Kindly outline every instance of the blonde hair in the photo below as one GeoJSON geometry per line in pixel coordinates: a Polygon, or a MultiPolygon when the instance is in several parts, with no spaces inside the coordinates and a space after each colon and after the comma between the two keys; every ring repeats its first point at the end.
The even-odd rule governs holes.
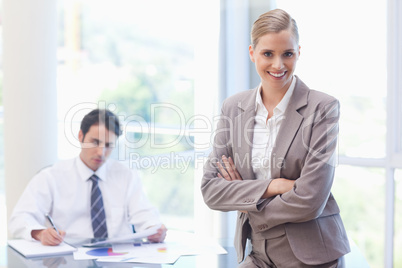
{"type": "Polygon", "coordinates": [[[255,48],[260,38],[268,33],[278,33],[284,30],[290,30],[296,40],[297,44],[299,43],[299,37],[298,28],[296,22],[286,11],[279,9],[274,9],[263,14],[259,16],[259,17],[254,23],[251,30],[251,43],[254,49],[255,48]]]}

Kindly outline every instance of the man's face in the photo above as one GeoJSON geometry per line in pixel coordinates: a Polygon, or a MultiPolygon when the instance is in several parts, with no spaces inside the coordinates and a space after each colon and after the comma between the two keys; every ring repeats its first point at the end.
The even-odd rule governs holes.
{"type": "Polygon", "coordinates": [[[110,131],[106,128],[104,124],[98,125],[92,125],[89,130],[84,137],[84,136],[80,129],[79,135],[79,139],[81,143],[81,150],[80,157],[83,162],[91,169],[95,171],[107,160],[116,144],[117,138],[116,134],[112,131],[110,131]]]}

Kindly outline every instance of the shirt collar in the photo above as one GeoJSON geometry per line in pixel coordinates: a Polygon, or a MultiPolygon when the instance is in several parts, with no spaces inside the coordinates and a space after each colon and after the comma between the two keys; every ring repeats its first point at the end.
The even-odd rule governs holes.
{"type": "MultiPolygon", "coordinates": [[[[287,107],[294,90],[296,82],[296,80],[294,76],[293,76],[291,84],[286,92],[284,96],[277,106],[274,109],[274,114],[277,115],[284,113],[287,107]]],[[[260,82],[260,84],[257,91],[259,92],[256,95],[256,100],[255,111],[257,111],[259,106],[261,108],[265,107],[262,101],[261,92],[262,88],[260,82]]]]}
{"type": "Polygon", "coordinates": [[[82,180],[87,180],[94,174],[96,174],[101,180],[106,181],[106,167],[107,161],[99,168],[95,172],[85,165],[85,164],[81,159],[79,156],[76,159],[76,164],[78,172],[82,180]]]}
{"type": "Polygon", "coordinates": [[[264,107],[263,102],[262,104],[261,89],[262,91],[261,82],[260,85],[258,87],[256,97],[255,111],[257,111],[260,106],[260,108],[264,107]]]}

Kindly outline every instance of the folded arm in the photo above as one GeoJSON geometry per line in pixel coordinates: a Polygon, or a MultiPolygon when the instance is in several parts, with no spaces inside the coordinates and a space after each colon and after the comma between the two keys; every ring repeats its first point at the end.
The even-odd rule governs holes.
{"type": "MultiPolygon", "coordinates": [[[[234,154],[232,148],[233,140],[233,119],[225,116],[225,103],[222,109],[222,114],[218,123],[216,134],[214,140],[213,150],[209,156],[204,166],[204,176],[202,182],[201,189],[205,203],[212,209],[224,211],[232,211],[236,210],[243,211],[258,211],[257,206],[261,198],[269,198],[287,190],[294,183],[284,179],[279,179],[271,185],[273,180],[269,179],[265,180],[257,180],[253,177],[244,178],[244,174],[242,175],[235,166],[233,159],[234,154]]],[[[245,156],[240,156],[242,162],[245,156]]],[[[249,164],[246,158],[244,163],[249,164]]],[[[251,166],[244,168],[251,169],[251,166]]],[[[254,174],[250,171],[249,174],[254,174]]]]}
{"type": "MultiPolygon", "coordinates": [[[[306,119],[301,130],[309,140],[302,140],[306,151],[306,155],[300,175],[296,180],[293,189],[272,199],[269,203],[265,203],[259,207],[259,212],[253,212],[249,214],[251,224],[256,227],[260,225],[265,225],[271,228],[280,224],[291,222],[305,222],[319,217],[322,213],[327,203],[334,178],[335,158],[335,151],[337,143],[338,131],[339,109],[339,103],[334,101],[306,119]]],[[[292,163],[285,163],[285,165],[292,165],[292,163]]]]}
{"type": "MultiPolygon", "coordinates": [[[[261,199],[265,199],[288,192],[293,188],[295,181],[283,178],[277,178],[273,180],[268,186],[266,190],[260,198],[261,199]]],[[[227,158],[224,154],[222,157],[222,165],[219,161],[217,164],[219,170],[218,177],[226,180],[227,181],[233,181],[237,180],[241,181],[243,180],[236,167],[231,157],[227,158]]]]}

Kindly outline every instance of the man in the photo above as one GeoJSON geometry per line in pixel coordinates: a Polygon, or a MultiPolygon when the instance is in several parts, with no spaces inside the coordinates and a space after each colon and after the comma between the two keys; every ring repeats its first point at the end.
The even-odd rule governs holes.
{"type": "Polygon", "coordinates": [[[59,161],[54,165],[39,172],[29,183],[15,207],[10,219],[9,228],[12,235],[16,238],[35,239],[46,245],[58,245],[66,238],[95,238],[116,237],[131,233],[134,227],[137,233],[153,226],[160,226],[156,234],[148,237],[151,242],[161,242],[165,239],[167,228],[161,224],[157,210],[150,204],[143,191],[139,176],[124,165],[116,161],[108,159],[121,132],[118,118],[110,111],[96,109],[87,114],[82,121],[78,137],[81,144],[81,151],[78,157],[69,160],[59,161]],[[55,228],[49,224],[49,219],[53,219],[55,228]]]}

